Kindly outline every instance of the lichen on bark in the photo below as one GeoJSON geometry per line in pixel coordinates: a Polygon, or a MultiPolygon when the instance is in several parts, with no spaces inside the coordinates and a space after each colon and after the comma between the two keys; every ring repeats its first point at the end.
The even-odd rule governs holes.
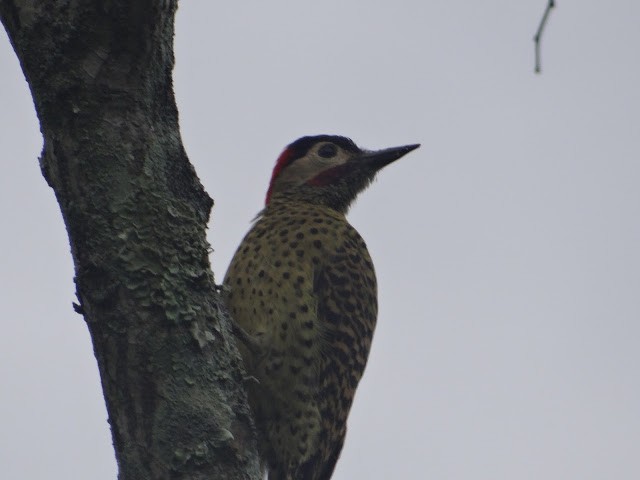
{"type": "Polygon", "coordinates": [[[253,425],[244,392],[242,365],[231,334],[228,316],[216,291],[208,256],[209,248],[205,233],[212,202],[199,181],[180,141],[177,110],[172,90],[174,1],[103,1],[91,0],[37,2],[22,0],[0,0],[0,14],[31,90],[44,141],[40,162],[43,174],[55,193],[68,231],[80,309],[89,327],[103,387],[121,479],[164,478],[260,478],[253,425]]]}

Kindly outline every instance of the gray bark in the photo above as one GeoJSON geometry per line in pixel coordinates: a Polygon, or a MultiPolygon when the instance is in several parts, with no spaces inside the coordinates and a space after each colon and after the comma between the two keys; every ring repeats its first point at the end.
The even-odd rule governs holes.
{"type": "Polygon", "coordinates": [[[202,187],[184,151],[179,134],[178,117],[171,83],[175,0],[72,0],[68,1],[0,0],[0,17],[15,50],[32,93],[44,140],[40,162],[44,177],[55,192],[67,228],[75,269],[79,308],[89,328],[99,368],[121,479],[260,479],[254,429],[244,393],[242,366],[210,267],[205,231],[213,201],[202,187]]]}

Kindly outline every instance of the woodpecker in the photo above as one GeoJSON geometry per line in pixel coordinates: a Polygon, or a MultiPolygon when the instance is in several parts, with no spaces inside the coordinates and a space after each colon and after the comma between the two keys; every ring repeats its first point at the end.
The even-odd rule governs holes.
{"type": "Polygon", "coordinates": [[[241,334],[239,346],[248,375],[247,390],[257,427],[260,453],[270,480],[328,480],[332,475],[345,439],[347,419],[357,386],[365,369],[377,317],[377,283],[373,265],[364,240],[344,217],[356,196],[370,184],[379,170],[420,146],[416,144],[375,151],[363,150],[347,137],[328,135],[302,137],[286,147],[276,162],[263,209],[235,253],[224,280],[228,308],[241,334]]]}

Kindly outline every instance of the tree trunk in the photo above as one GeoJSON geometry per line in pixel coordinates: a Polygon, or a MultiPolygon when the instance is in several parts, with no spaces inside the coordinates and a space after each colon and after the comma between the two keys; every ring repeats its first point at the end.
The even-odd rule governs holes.
{"type": "Polygon", "coordinates": [[[64,1],[0,0],[0,15],[31,89],[45,143],[40,161],[43,174],[55,193],[67,227],[75,268],[79,310],[83,314],[90,331],[102,382],[121,479],[260,479],[254,429],[244,393],[242,365],[230,331],[229,320],[216,290],[209,262],[205,231],[213,201],[202,187],[184,151],[179,134],[178,117],[171,82],[175,1],[165,0],[64,1]]]}

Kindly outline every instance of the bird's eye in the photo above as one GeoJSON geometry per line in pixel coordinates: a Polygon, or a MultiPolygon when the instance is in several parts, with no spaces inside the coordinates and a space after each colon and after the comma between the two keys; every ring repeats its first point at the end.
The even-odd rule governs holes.
{"type": "Polygon", "coordinates": [[[326,143],[319,148],[318,153],[321,157],[326,158],[330,158],[334,157],[337,153],[337,146],[331,143],[326,143]]]}

